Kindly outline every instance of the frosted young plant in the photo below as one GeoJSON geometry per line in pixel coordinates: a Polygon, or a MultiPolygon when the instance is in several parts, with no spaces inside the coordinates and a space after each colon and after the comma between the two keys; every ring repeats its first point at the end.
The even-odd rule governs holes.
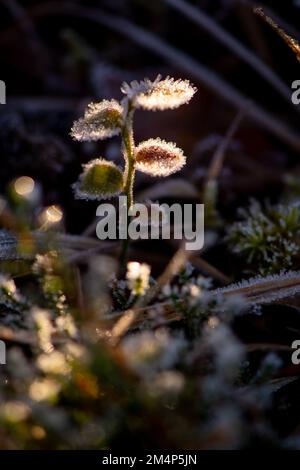
{"type": "Polygon", "coordinates": [[[173,109],[189,102],[197,89],[186,80],[168,78],[162,79],[159,75],[153,82],[148,79],[139,82],[123,83],[121,89],[125,96],[121,102],[104,100],[99,103],[93,103],[88,106],[83,117],[75,122],[71,131],[71,136],[78,141],[92,141],[104,139],[120,134],[122,142],[122,151],[124,158],[124,166],[123,171],[112,163],[99,158],[85,165],[84,170],[78,182],[74,185],[75,197],[80,198],[98,200],[110,198],[124,192],[127,197],[127,210],[133,206],[133,187],[136,170],[155,176],[167,176],[180,170],[184,165],[186,160],[181,149],[174,144],[166,142],[158,138],[140,143],[136,148],[133,133],[133,120],[135,109],[140,108],[154,111],[158,110],[173,109]]]}

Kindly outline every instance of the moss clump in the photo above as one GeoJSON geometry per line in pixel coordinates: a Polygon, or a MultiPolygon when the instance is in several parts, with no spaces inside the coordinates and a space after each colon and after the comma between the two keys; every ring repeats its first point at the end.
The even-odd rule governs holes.
{"type": "Polygon", "coordinates": [[[250,209],[239,211],[243,219],[239,222],[234,223],[230,230],[227,238],[231,251],[245,257],[246,262],[253,271],[258,272],[263,275],[275,273],[293,266],[296,257],[300,250],[299,236],[300,234],[300,207],[296,205],[289,205],[285,206],[280,204],[275,206],[268,205],[264,208],[256,201],[252,201],[250,209]]]}

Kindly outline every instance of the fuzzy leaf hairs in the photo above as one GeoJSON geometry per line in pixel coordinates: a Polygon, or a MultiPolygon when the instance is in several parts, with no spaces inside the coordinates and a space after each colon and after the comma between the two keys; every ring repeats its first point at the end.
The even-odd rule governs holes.
{"type": "Polygon", "coordinates": [[[127,95],[130,99],[134,101],[135,107],[153,111],[169,109],[174,109],[189,102],[197,90],[188,80],[176,80],[173,78],[168,77],[162,81],[160,74],[152,83],[148,78],[140,82],[134,81],[129,84],[124,82],[121,89],[123,93],[127,95]]]}
{"type": "Polygon", "coordinates": [[[115,100],[107,101],[109,100],[103,100],[102,102],[89,104],[85,112],[84,117],[74,122],[71,132],[72,139],[79,141],[94,141],[109,138],[119,134],[121,130],[123,107],[115,100]]]}
{"type": "Polygon", "coordinates": [[[163,176],[165,177],[178,171],[185,165],[186,158],[183,154],[182,150],[173,143],[156,138],[157,139],[150,139],[139,144],[135,150],[136,168],[138,170],[153,176],[163,176]]]}
{"type": "Polygon", "coordinates": [[[100,158],[89,162],[88,164],[84,166],[84,171],[80,176],[79,181],[74,186],[75,194],[78,199],[96,199],[108,199],[121,193],[124,185],[123,174],[121,170],[113,163],[100,158]]]}

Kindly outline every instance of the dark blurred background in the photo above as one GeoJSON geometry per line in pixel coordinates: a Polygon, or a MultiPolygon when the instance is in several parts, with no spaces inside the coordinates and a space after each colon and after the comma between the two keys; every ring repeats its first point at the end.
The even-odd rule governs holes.
{"type": "MultiPolygon", "coordinates": [[[[73,143],[69,135],[72,122],[81,115],[88,101],[112,97],[121,98],[120,86],[122,82],[147,77],[154,79],[157,74],[188,78],[198,87],[198,93],[189,106],[162,113],[138,112],[136,122],[136,140],[157,136],[178,142],[188,157],[188,163],[183,175],[198,188],[203,180],[215,139],[225,133],[237,113],[237,108],[212,91],[192,73],[188,73],[176,59],[176,53],[182,53],[199,63],[297,131],[299,119],[296,110],[262,77],[213,36],[162,0],[27,1],[15,0],[0,0],[0,48],[1,54],[0,79],[7,83],[7,105],[0,106],[0,192],[4,193],[10,180],[24,174],[32,177],[42,184],[45,204],[59,204],[65,209],[67,228],[74,232],[82,230],[90,221],[95,212],[95,205],[74,200],[71,185],[77,179],[82,164],[93,158],[103,156],[118,163],[122,162],[118,140],[87,144],[73,143]],[[149,36],[142,35],[146,31],[152,35],[150,41],[161,40],[175,50],[175,56],[169,60],[149,45],[149,36]]],[[[244,119],[236,135],[220,178],[221,208],[229,212],[245,202],[251,195],[274,198],[282,184],[282,174],[290,168],[297,172],[298,150],[264,129],[252,120],[244,119]]],[[[272,29],[253,13],[254,2],[239,0],[188,0],[188,4],[194,5],[251,50],[280,77],[289,90],[293,81],[300,78],[300,64],[286,44],[272,29]]],[[[300,2],[289,0],[263,3],[291,36],[298,37],[297,27],[300,17],[300,2]]],[[[139,175],[137,182],[137,189],[144,189],[153,183],[152,179],[139,175]]]]}

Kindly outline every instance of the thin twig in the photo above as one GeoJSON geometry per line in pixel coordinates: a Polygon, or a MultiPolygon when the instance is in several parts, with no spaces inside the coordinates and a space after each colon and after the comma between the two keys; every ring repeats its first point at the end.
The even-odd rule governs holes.
{"type": "MultiPolygon", "coordinates": [[[[225,30],[206,14],[198,8],[182,0],[164,0],[167,4],[181,13],[210,34],[226,47],[234,53],[241,59],[249,65],[267,81],[276,90],[284,97],[289,104],[292,104],[290,97],[290,90],[281,79],[250,50],[225,30]]],[[[296,110],[300,112],[300,108],[296,107],[296,110]]]]}
{"type": "MultiPolygon", "coordinates": [[[[281,25],[281,26],[289,35],[294,37],[300,40],[300,33],[298,29],[292,25],[290,24],[284,19],[277,14],[273,9],[268,6],[261,5],[268,16],[272,17],[275,22],[276,23],[281,25]]],[[[248,1],[248,5],[252,10],[254,5],[249,2],[248,1]]]]}
{"type": "Polygon", "coordinates": [[[267,22],[278,35],[282,38],[295,54],[298,60],[300,60],[300,46],[298,42],[294,38],[289,35],[281,28],[279,26],[271,17],[267,15],[261,7],[254,9],[254,13],[261,17],[263,20],[267,22]]]}

